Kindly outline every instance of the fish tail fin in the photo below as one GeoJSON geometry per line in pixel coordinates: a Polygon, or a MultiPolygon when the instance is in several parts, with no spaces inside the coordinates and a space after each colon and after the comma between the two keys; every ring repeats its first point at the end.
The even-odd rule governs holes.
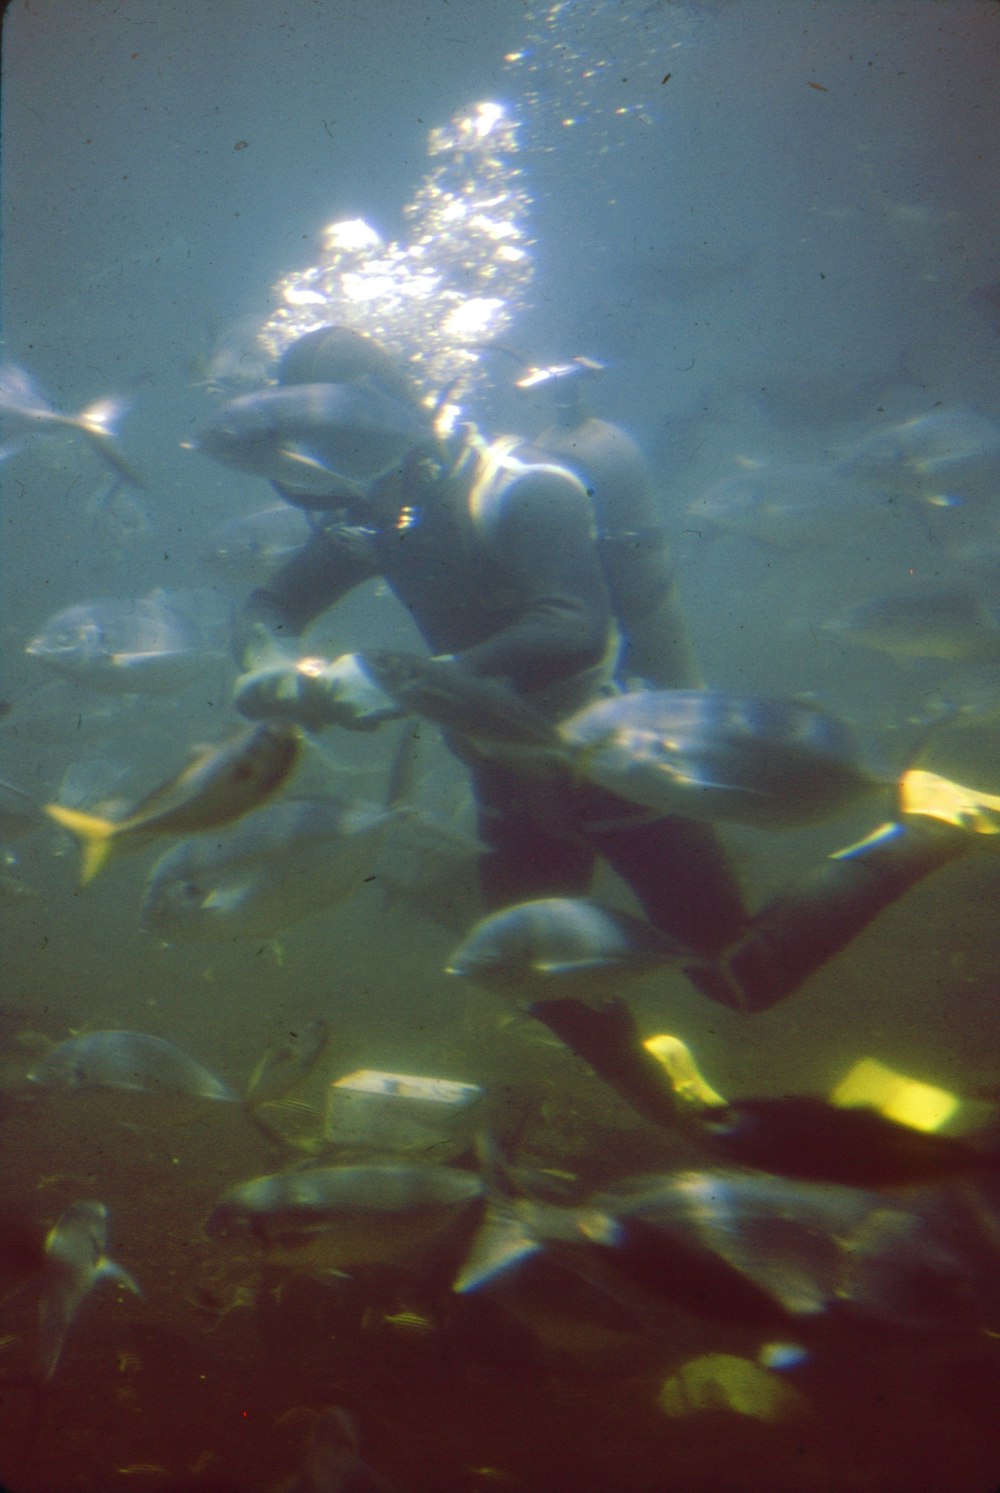
{"type": "Polygon", "coordinates": [[[106,1256],[102,1256],[97,1263],[97,1277],[103,1280],[110,1280],[139,1297],[143,1297],[143,1292],[133,1276],[124,1268],[106,1256]]]}
{"type": "Polygon", "coordinates": [[[103,399],[89,406],[71,421],[87,438],[102,457],[118,475],[131,485],[140,488],[145,486],[143,479],[127,461],[117,445],[115,438],[115,425],[127,406],[122,401],[103,399]]]}
{"type": "Polygon", "coordinates": [[[81,872],[81,885],[87,885],[103,868],[112,850],[113,834],[116,826],[114,821],[53,803],[45,806],[46,813],[81,842],[83,857],[81,872]]]}
{"type": "Polygon", "coordinates": [[[20,414],[35,415],[50,413],[51,407],[29,374],[22,368],[8,363],[0,367],[0,412],[16,415],[20,414]]]}
{"type": "Polygon", "coordinates": [[[125,406],[122,401],[104,398],[89,405],[74,418],[80,429],[88,434],[110,437],[115,434],[115,425],[124,412],[125,406]]]}

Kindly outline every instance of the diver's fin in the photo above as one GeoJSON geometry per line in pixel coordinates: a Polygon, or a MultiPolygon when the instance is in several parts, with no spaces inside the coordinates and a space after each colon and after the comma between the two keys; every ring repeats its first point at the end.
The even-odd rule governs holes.
{"type": "Polygon", "coordinates": [[[575,1053],[580,1057],[637,1112],[654,1123],[674,1129],[678,1122],[678,1108],[672,1084],[663,1067],[643,1045],[631,1010],[623,1000],[615,996],[596,1009],[575,997],[536,1001],[529,1008],[530,1014],[545,1024],[575,1053]]]}
{"type": "Polygon", "coordinates": [[[930,817],[970,832],[988,836],[1000,834],[1000,796],[971,788],[933,773],[912,768],[903,774],[899,782],[899,807],[901,814],[930,817]]]}
{"type": "Polygon", "coordinates": [[[81,871],[81,885],[87,885],[103,868],[111,852],[114,833],[116,826],[114,821],[54,803],[43,806],[49,816],[75,836],[81,842],[83,857],[81,871]]]}

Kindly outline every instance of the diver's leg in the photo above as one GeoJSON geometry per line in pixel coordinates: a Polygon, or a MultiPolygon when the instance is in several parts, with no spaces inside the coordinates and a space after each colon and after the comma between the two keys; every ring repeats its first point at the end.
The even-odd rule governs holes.
{"type": "Polygon", "coordinates": [[[795,887],[780,895],[754,919],[748,932],[731,947],[717,965],[691,966],[685,971],[702,994],[753,1013],[766,1010],[783,1000],[870,924],[885,909],[925,877],[968,852],[976,840],[967,830],[934,818],[914,815],[886,827],[859,845],[833,855],[795,887]]]}
{"type": "Polygon", "coordinates": [[[712,826],[682,818],[671,817],[612,828],[590,828],[590,842],[632,889],[651,922],[699,954],[714,955],[733,943],[746,929],[749,921],[734,872],[722,842],[712,826]]]}
{"type": "Polygon", "coordinates": [[[577,897],[589,894],[595,855],[585,844],[562,837],[550,827],[551,814],[539,812],[532,785],[516,775],[494,765],[478,765],[472,769],[473,786],[478,806],[479,833],[487,847],[479,862],[479,875],[484,904],[489,911],[527,900],[554,896],[577,897]]]}

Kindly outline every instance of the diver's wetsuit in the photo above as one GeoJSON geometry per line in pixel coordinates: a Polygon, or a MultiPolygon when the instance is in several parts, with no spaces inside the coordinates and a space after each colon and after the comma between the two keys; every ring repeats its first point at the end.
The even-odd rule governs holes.
{"type": "MultiPolygon", "coordinates": [[[[578,481],[553,468],[551,453],[519,445],[514,454],[529,470],[504,482],[502,502],[486,532],[472,515],[469,498],[478,469],[471,460],[454,473],[443,472],[431,450],[412,452],[401,473],[380,480],[364,503],[318,528],[310,542],[249,602],[248,617],[265,622],[276,636],[298,635],[309,622],[361,582],[381,575],[410,612],[433,655],[452,655],[475,674],[502,677],[542,707],[562,716],[592,699],[615,634],[608,589],[599,544],[642,544],[648,537],[636,529],[603,538],[593,519],[602,494],[583,492],[578,481]]],[[[712,827],[673,817],[649,823],[648,814],[602,789],[565,780],[540,784],[485,755],[464,740],[449,743],[471,770],[486,851],[480,867],[484,899],[491,908],[546,895],[584,896],[590,888],[595,852],[605,857],[633,889],[651,921],[702,955],[714,955],[747,926],[741,898],[722,845],[712,827]]],[[[686,636],[678,619],[676,626],[652,629],[641,663],[661,686],[685,687],[693,682],[686,636]],[[657,658],[652,636],[661,637],[664,652],[657,658]]],[[[664,546],[658,543],[643,586],[629,592],[630,624],[644,608],[661,619],[675,606],[664,546]]],[[[630,512],[641,512],[635,488],[630,512]]]]}
{"type": "MultiPolygon", "coordinates": [[[[658,687],[685,688],[698,682],[675,600],[666,552],[656,533],[630,572],[628,548],[647,540],[648,495],[633,480],[641,460],[613,427],[590,421],[573,431],[554,426],[543,449],[515,447],[516,459],[544,467],[506,481],[491,524],[476,523],[470,502],[478,468],[470,462],[453,474],[440,469],[434,449],[413,451],[401,471],[381,480],[358,507],[324,520],[304,549],[250,598],[245,616],[292,640],[314,618],[361,582],[381,575],[410,612],[432,653],[451,655],[476,674],[501,677],[557,718],[579,708],[598,692],[617,620],[627,625],[631,647],[625,666],[658,687]],[[594,463],[593,488],[551,468],[554,452],[594,463]],[[624,453],[627,479],[617,490],[612,455],[624,453]],[[608,523],[620,510],[629,516],[617,531],[608,523]]],[[[483,896],[490,909],[542,896],[581,896],[589,892],[595,854],[603,856],[631,887],[651,921],[705,959],[686,970],[698,989],[712,999],[747,1011],[765,1010],[784,999],[917,881],[968,850],[976,837],[933,818],[908,814],[890,838],[823,862],[815,872],[749,919],[722,844],[711,826],[673,816],[657,820],[604,789],[558,775],[543,781],[479,751],[465,737],[449,743],[469,767],[479,808],[480,834],[489,848],[480,860],[483,896]]]]}

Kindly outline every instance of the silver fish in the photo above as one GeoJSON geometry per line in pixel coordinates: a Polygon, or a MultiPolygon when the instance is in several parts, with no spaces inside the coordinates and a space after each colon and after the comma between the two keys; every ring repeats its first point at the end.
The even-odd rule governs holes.
{"type": "Polygon", "coordinates": [[[146,1033],[114,1029],[94,1031],[70,1038],[52,1047],[28,1075],[29,1081],[51,1090],[76,1090],[111,1089],[162,1097],[185,1096],[212,1101],[237,1102],[237,1095],[220,1079],[169,1041],[146,1033]]]}
{"type": "Polygon", "coordinates": [[[584,898],[545,898],[518,904],[482,918],[449,957],[445,972],[469,977],[486,986],[521,993],[562,980],[571,981],[576,989],[618,981],[624,973],[635,973],[690,955],[685,949],[647,923],[584,898]]]}
{"type": "Polygon", "coordinates": [[[304,506],[320,508],[332,498],[339,507],[345,495],[399,462],[407,451],[430,434],[430,420],[419,409],[382,392],[366,378],[345,385],[303,384],[242,396],[224,405],[199,430],[189,446],[222,464],[278,483],[309,501],[304,506]]]}
{"type": "Polygon", "coordinates": [[[401,1264],[423,1255],[469,1223],[483,1194],[483,1182],[476,1174],[440,1165],[380,1165],[331,1167],[264,1175],[227,1190],[205,1223],[208,1235],[218,1238],[252,1236],[272,1262],[300,1267],[347,1270],[373,1264],[401,1264]]]}
{"type": "Polygon", "coordinates": [[[884,779],[863,767],[853,735],[845,723],[811,705],[792,700],[745,696],[705,690],[632,692],[599,700],[556,726],[520,696],[495,680],[478,678],[453,662],[374,650],[363,655],[366,669],[397,704],[518,763],[527,772],[543,775],[557,771],[601,785],[627,801],[659,814],[778,827],[815,823],[886,787],[884,779]]]}
{"type": "Polygon", "coordinates": [[[729,821],[775,828],[818,823],[887,786],[884,779],[863,767],[853,734],[845,723],[813,706],[792,700],[733,695],[714,691],[650,691],[607,698],[583,709],[559,727],[560,738],[573,752],[579,774],[631,801],[663,815],[676,814],[695,819],[729,821]]]}
{"type": "Polygon", "coordinates": [[[77,683],[107,693],[174,693],[205,676],[207,666],[219,658],[219,652],[189,610],[187,598],[156,590],[146,597],[130,600],[104,598],[65,609],[52,617],[26,647],[27,654],[77,683]]]}
{"type": "Polygon", "coordinates": [[[43,395],[35,382],[26,371],[12,364],[5,364],[0,369],[0,415],[6,423],[18,426],[28,435],[33,433],[48,434],[68,430],[79,432],[119,477],[133,486],[142,487],[144,482],[121,452],[115,440],[114,426],[124,409],[123,403],[106,399],[93,404],[74,416],[58,413],[43,395]]]}
{"type": "Polygon", "coordinates": [[[44,1381],[50,1380],[57,1366],[68,1331],[83,1301],[95,1285],[102,1280],[111,1280],[137,1295],[143,1294],[132,1276],[106,1255],[108,1210],[102,1202],[79,1201],[65,1210],[46,1238],[44,1249],[45,1256],[39,1301],[39,1372],[44,1381]]]}
{"type": "Polygon", "coordinates": [[[284,503],[225,521],[212,530],[206,539],[200,555],[201,562],[209,569],[239,583],[258,586],[266,584],[276,570],[301,550],[314,531],[303,510],[284,503]]]}
{"type": "Polygon", "coordinates": [[[957,407],[928,411],[878,431],[864,439],[841,463],[842,469],[856,477],[899,491],[935,506],[949,506],[964,497],[993,499],[996,487],[996,462],[1000,452],[1000,425],[969,408],[957,407]]]}
{"type": "Polygon", "coordinates": [[[329,1044],[330,1036],[330,1023],[322,1019],[315,1019],[292,1028],[268,1047],[255,1067],[244,1092],[244,1103],[251,1106],[267,1103],[281,1098],[312,1071],[329,1044]]]}
{"type": "Polygon", "coordinates": [[[250,937],[270,937],[320,910],[350,897],[374,871],[378,850],[395,813],[368,804],[326,799],[284,799],[212,839],[185,841],[162,857],[152,868],[144,890],[140,914],[141,927],[163,938],[208,941],[250,937]]]}
{"type": "Polygon", "coordinates": [[[868,647],[898,659],[934,659],[956,662],[995,660],[1000,657],[1000,627],[995,616],[977,600],[964,591],[916,591],[916,592],[873,598],[850,608],[842,614],[825,622],[824,629],[835,639],[868,647]]]}
{"type": "Polygon", "coordinates": [[[871,497],[845,474],[825,464],[775,464],[746,460],[739,471],[709,486],[687,505],[685,528],[698,534],[715,533],[745,537],[782,552],[815,549],[842,543],[845,527],[856,527],[871,507],[871,497]]]}

